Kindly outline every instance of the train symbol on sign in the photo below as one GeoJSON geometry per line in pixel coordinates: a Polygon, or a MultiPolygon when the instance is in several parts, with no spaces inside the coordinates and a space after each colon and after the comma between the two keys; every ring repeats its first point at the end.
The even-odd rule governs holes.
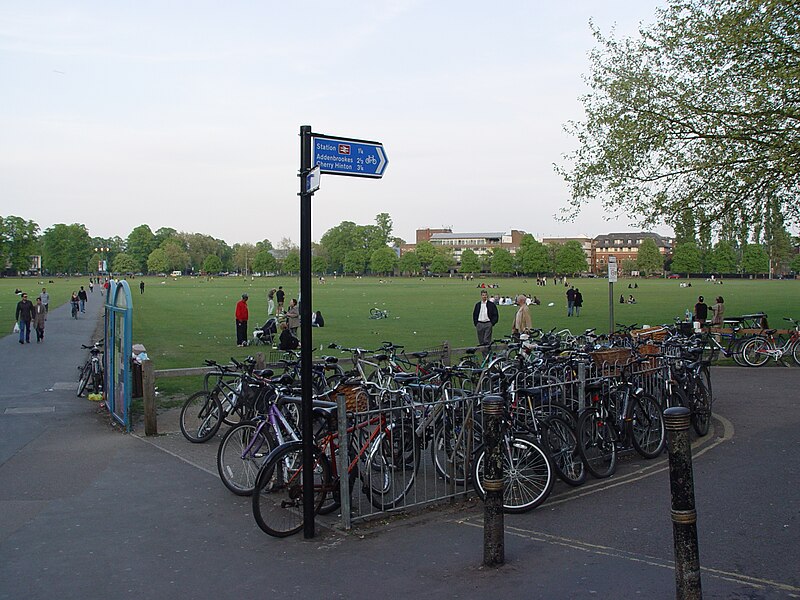
{"type": "Polygon", "coordinates": [[[351,149],[350,145],[344,144],[339,144],[338,146],[338,150],[339,154],[350,155],[351,153],[351,149]]]}

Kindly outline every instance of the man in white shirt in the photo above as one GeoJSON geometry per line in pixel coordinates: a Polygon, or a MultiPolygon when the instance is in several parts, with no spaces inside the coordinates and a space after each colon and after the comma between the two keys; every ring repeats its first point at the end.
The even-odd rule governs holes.
{"type": "Polygon", "coordinates": [[[478,344],[482,346],[487,346],[491,343],[493,326],[498,322],[499,316],[497,308],[494,302],[489,301],[488,294],[485,290],[481,290],[481,300],[475,306],[473,312],[473,321],[476,328],[478,340],[478,344]]]}

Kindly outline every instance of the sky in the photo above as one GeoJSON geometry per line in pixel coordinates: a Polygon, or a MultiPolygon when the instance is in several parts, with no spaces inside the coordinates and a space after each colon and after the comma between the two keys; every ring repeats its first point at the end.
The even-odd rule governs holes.
{"type": "Polygon", "coordinates": [[[552,167],[578,143],[562,130],[566,122],[581,119],[589,52],[594,46],[589,19],[605,33],[634,35],[640,23],[652,23],[661,0],[573,0],[566,2],[392,0],[365,2],[198,0],[77,1],[0,0],[0,216],[16,215],[37,222],[43,231],[56,223],[84,223],[93,237],[124,237],[139,224],[207,234],[232,244],[287,238],[299,242],[299,128],[305,124],[320,134],[380,141],[390,162],[382,179],[324,175],[312,201],[312,239],[345,220],[371,225],[376,214],[387,211],[394,221],[394,235],[413,242],[416,228],[449,227],[458,232],[525,230],[538,237],[584,235],[640,230],[623,215],[607,215],[598,202],[585,208],[573,223],[555,219],[568,200],[568,187],[552,167]]]}

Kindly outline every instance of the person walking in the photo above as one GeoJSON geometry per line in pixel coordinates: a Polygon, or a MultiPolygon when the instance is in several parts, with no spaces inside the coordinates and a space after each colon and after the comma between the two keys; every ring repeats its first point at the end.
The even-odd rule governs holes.
{"type": "Polygon", "coordinates": [[[275,298],[277,303],[277,312],[279,313],[283,312],[284,303],[285,297],[285,293],[282,287],[283,286],[279,286],[275,294],[275,298]]]}
{"type": "Polygon", "coordinates": [[[44,340],[44,332],[47,312],[42,302],[41,297],[37,297],[34,307],[33,325],[35,329],[38,343],[44,340]]]}
{"type": "Polygon", "coordinates": [[[580,310],[582,306],[583,298],[578,288],[575,289],[574,308],[574,312],[576,317],[580,317],[580,310]]]}
{"type": "Polygon", "coordinates": [[[77,294],[73,291],[70,298],[71,310],[72,317],[76,319],[78,318],[79,307],[80,301],[77,294]]]}
{"type": "Polygon", "coordinates": [[[297,330],[300,324],[300,320],[299,309],[296,299],[291,299],[289,307],[286,312],[287,322],[288,326],[291,331],[293,335],[297,336],[297,330]]]}
{"type": "Polygon", "coordinates": [[[574,306],[575,298],[575,290],[571,285],[566,293],[568,313],[567,316],[570,317],[573,315],[574,306]]]}
{"type": "Polygon", "coordinates": [[[47,293],[46,288],[43,287],[42,290],[41,294],[39,296],[45,309],[46,314],[49,310],[49,293],[47,293]]]}
{"type": "Polygon", "coordinates": [[[493,326],[496,325],[499,319],[499,314],[496,305],[488,299],[488,292],[482,290],[480,294],[480,301],[476,303],[473,312],[473,323],[477,333],[478,345],[483,346],[487,346],[491,344],[492,338],[493,326]]]}
{"type": "Polygon", "coordinates": [[[30,343],[30,335],[31,323],[34,317],[34,308],[33,304],[28,298],[27,293],[21,293],[21,300],[17,303],[15,319],[18,323],[19,331],[19,344],[30,343]]]}
{"type": "Polygon", "coordinates": [[[94,284],[92,277],[89,280],[89,292],[93,294],[94,284]]]}
{"type": "Polygon", "coordinates": [[[240,301],[237,302],[235,310],[236,329],[237,341],[237,346],[247,346],[247,325],[249,316],[247,303],[248,299],[248,293],[243,293],[240,301]]]}
{"type": "Polygon", "coordinates": [[[512,336],[517,338],[522,334],[528,332],[532,327],[532,323],[525,295],[521,294],[516,297],[516,303],[518,307],[518,311],[515,315],[514,322],[512,328],[512,336]]]}
{"type": "Polygon", "coordinates": [[[269,291],[267,295],[268,305],[268,311],[267,313],[268,317],[272,315],[275,309],[275,297],[276,289],[272,287],[269,291]]]}
{"type": "Polygon", "coordinates": [[[708,305],[704,301],[704,297],[699,295],[698,301],[695,305],[694,310],[694,317],[695,321],[699,323],[701,328],[704,326],[708,316],[708,305]]]}
{"type": "Polygon", "coordinates": [[[722,327],[724,319],[724,300],[722,296],[718,296],[715,301],[711,308],[713,316],[712,315],[711,325],[714,326],[722,327]]]}
{"type": "Polygon", "coordinates": [[[80,286],[80,289],[78,293],[78,297],[80,302],[80,309],[81,313],[85,313],[85,305],[88,300],[88,296],[84,286],[80,286]]]}
{"type": "Polygon", "coordinates": [[[145,286],[145,282],[142,280],[141,279],[139,286],[140,291],[140,295],[144,294],[145,286]]]}

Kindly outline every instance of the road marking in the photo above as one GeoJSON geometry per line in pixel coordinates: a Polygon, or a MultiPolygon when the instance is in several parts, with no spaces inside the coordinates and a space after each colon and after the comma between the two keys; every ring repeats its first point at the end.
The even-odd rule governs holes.
{"type": "Polygon", "coordinates": [[[4,410],[4,414],[13,415],[42,414],[47,413],[51,413],[55,412],[55,406],[49,406],[47,407],[17,407],[7,408],[4,410]]]}
{"type": "MultiPolygon", "coordinates": [[[[645,564],[675,571],[675,561],[639,554],[607,546],[599,545],[528,529],[506,526],[506,530],[509,534],[522,538],[547,544],[560,546],[591,553],[645,564]]],[[[761,578],[700,566],[701,572],[711,576],[737,583],[761,589],[769,587],[793,594],[800,593],[800,588],[792,585],[761,578]]],[[[483,523],[476,523],[469,520],[457,520],[455,523],[483,529],[483,523]]]]}
{"type": "Polygon", "coordinates": [[[158,449],[190,465],[219,479],[219,473],[211,470],[172,451],[169,450],[149,440],[134,433],[133,437],[158,449]]]}
{"type": "Polygon", "coordinates": [[[77,381],[73,382],[58,382],[54,383],[52,387],[47,391],[60,390],[77,390],[77,381]]]}

